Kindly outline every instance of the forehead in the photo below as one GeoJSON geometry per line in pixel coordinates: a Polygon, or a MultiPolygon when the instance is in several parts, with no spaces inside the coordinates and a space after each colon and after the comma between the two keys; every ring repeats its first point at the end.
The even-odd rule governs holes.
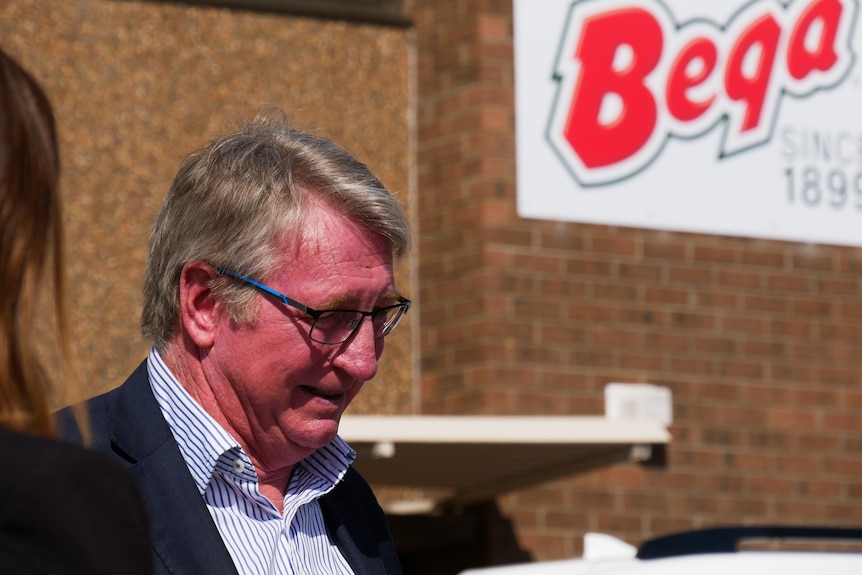
{"type": "Polygon", "coordinates": [[[333,253],[338,250],[374,252],[392,252],[388,239],[368,229],[351,219],[328,208],[322,207],[316,207],[308,211],[301,227],[299,249],[321,254],[333,253]]]}
{"type": "Polygon", "coordinates": [[[385,275],[385,280],[391,284],[393,254],[389,239],[367,229],[354,221],[325,207],[316,206],[308,210],[297,235],[285,236],[282,241],[281,266],[284,271],[295,277],[297,270],[303,270],[307,277],[321,277],[336,278],[340,276],[353,277],[379,278],[385,275]]]}

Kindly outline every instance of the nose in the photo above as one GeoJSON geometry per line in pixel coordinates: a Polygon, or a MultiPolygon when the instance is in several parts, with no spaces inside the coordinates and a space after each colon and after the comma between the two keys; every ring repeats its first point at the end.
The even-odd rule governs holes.
{"type": "Polygon", "coordinates": [[[383,339],[375,339],[372,321],[365,317],[358,328],[350,338],[340,345],[332,360],[333,365],[346,372],[355,380],[364,382],[373,378],[377,374],[378,362],[383,350],[383,339]]]}

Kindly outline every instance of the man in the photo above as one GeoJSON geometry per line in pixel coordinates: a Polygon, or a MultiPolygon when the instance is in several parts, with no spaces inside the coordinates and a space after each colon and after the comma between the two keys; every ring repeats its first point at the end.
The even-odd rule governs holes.
{"type": "Polygon", "coordinates": [[[127,465],[140,486],[149,510],[157,574],[179,575],[401,573],[384,516],[367,484],[350,466],[355,453],[336,435],[341,414],[376,371],[386,337],[397,325],[411,304],[396,291],[392,260],[404,254],[410,243],[407,221],[396,200],[364,165],[329,141],[289,128],[282,119],[260,118],[242,130],[217,139],[182,164],[151,233],[145,282],[142,333],[154,342],[149,357],[120,388],[88,401],[93,447],[110,453],[127,465]]]}

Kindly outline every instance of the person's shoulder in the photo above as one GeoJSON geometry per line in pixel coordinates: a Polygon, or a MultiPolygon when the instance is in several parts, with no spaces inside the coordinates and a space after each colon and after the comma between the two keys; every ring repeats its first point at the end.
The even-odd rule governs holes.
{"type": "Polygon", "coordinates": [[[39,467],[41,462],[49,462],[53,465],[63,465],[68,458],[75,458],[80,455],[86,457],[85,450],[76,446],[64,443],[54,439],[28,434],[0,427],[0,451],[3,455],[5,461],[13,466],[30,468],[39,467]]]}
{"type": "Polygon", "coordinates": [[[0,536],[4,537],[0,550],[0,563],[14,572],[107,574],[112,573],[149,573],[151,562],[148,526],[144,505],[130,474],[117,463],[103,454],[57,440],[0,429],[0,455],[5,463],[0,468],[0,489],[15,496],[0,500],[0,536]]]}
{"type": "Polygon", "coordinates": [[[124,404],[138,406],[141,402],[141,392],[130,391],[130,388],[140,389],[149,385],[146,373],[146,359],[138,367],[121,385],[74,405],[62,408],[55,414],[58,431],[61,438],[70,443],[84,444],[83,434],[80,428],[79,421],[80,417],[86,417],[90,430],[90,446],[94,449],[100,451],[107,451],[110,441],[111,411],[124,404]]]}
{"type": "Polygon", "coordinates": [[[0,453],[7,465],[7,469],[21,471],[21,477],[31,482],[49,484],[62,482],[65,487],[72,488],[89,485],[94,481],[100,483],[130,483],[130,479],[126,471],[116,463],[103,454],[76,445],[53,439],[29,435],[0,428],[0,453]]]}
{"type": "Polygon", "coordinates": [[[58,440],[28,435],[0,428],[0,455],[5,463],[0,468],[0,485],[5,491],[18,493],[21,497],[20,501],[31,499],[31,505],[48,507],[52,513],[60,512],[71,513],[83,512],[99,514],[98,510],[104,508],[104,515],[125,509],[130,513],[137,512],[143,515],[143,505],[131,476],[124,468],[104,454],[58,440]]]}

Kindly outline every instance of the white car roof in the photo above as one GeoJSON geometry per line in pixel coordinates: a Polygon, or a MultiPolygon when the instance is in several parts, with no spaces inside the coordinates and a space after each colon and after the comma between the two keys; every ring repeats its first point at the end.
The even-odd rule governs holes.
{"type": "Polygon", "coordinates": [[[465,570],[461,575],[708,575],[760,575],[774,573],[784,575],[862,575],[862,553],[778,551],[742,551],[744,552],[689,555],[650,560],[631,559],[594,561],[578,559],[532,563],[499,567],[465,570]]]}
{"type": "Polygon", "coordinates": [[[736,551],[736,545],[739,540],[747,538],[798,540],[812,539],[862,541],[862,530],[840,528],[743,527],[704,529],[661,537],[647,542],[639,549],[608,535],[589,533],[584,538],[584,558],[465,570],[460,575],[757,575],[777,573],[783,575],[862,575],[862,552],[806,551],[785,550],[763,551],[736,551]]]}

